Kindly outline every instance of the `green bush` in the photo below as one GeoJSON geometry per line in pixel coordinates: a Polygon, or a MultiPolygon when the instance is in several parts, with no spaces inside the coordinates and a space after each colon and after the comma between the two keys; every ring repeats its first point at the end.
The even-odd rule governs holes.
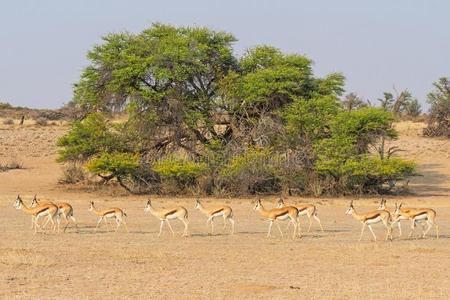
{"type": "Polygon", "coordinates": [[[323,166],[319,166],[323,178],[331,177],[334,181],[335,185],[332,187],[337,191],[344,193],[353,193],[357,191],[361,193],[370,193],[374,192],[378,193],[388,191],[395,187],[396,182],[414,175],[416,168],[416,164],[411,161],[403,160],[399,158],[391,158],[382,160],[377,157],[363,155],[356,157],[352,157],[347,160],[333,166],[327,165],[328,169],[323,166]]]}
{"type": "Polygon", "coordinates": [[[220,171],[220,175],[227,190],[235,194],[246,194],[263,193],[278,192],[281,188],[280,175],[278,171],[277,164],[278,163],[276,154],[271,149],[267,148],[262,149],[258,148],[249,148],[246,152],[240,155],[233,157],[229,163],[220,171]]]}
{"type": "Polygon", "coordinates": [[[134,173],[139,166],[138,156],[128,153],[102,153],[100,156],[90,159],[86,165],[87,169],[91,172],[99,175],[103,175],[126,176],[134,173]]]}
{"type": "Polygon", "coordinates": [[[59,156],[58,161],[62,162],[69,161],[84,161],[95,155],[105,152],[113,152],[115,151],[124,152],[125,144],[120,141],[118,134],[114,131],[114,127],[106,118],[102,113],[91,113],[83,121],[74,121],[71,126],[71,131],[57,140],[57,145],[62,148],[59,152],[59,156]]]}
{"type": "Polygon", "coordinates": [[[163,179],[172,182],[182,191],[187,187],[191,186],[195,184],[198,177],[204,173],[207,169],[207,165],[205,163],[184,159],[180,157],[175,156],[171,156],[156,162],[152,167],[153,171],[157,172],[163,179]]]}
{"type": "Polygon", "coordinates": [[[389,138],[396,138],[397,134],[394,128],[392,127],[393,117],[391,113],[379,108],[364,108],[348,112],[347,111],[339,113],[335,118],[331,126],[331,130],[333,138],[338,139],[354,139],[358,153],[367,153],[369,146],[378,142],[380,138],[386,137],[389,138]]]}
{"type": "Polygon", "coordinates": [[[312,141],[316,139],[325,137],[331,122],[339,111],[340,109],[340,104],[336,96],[321,96],[308,99],[300,98],[296,98],[292,104],[286,107],[282,114],[286,124],[287,131],[291,134],[305,138],[312,141]]]}
{"type": "Polygon", "coordinates": [[[133,176],[137,171],[139,167],[139,160],[137,155],[129,153],[102,153],[100,156],[92,158],[87,162],[86,167],[90,172],[95,174],[103,178],[106,182],[114,178],[116,178],[120,185],[128,191],[131,192],[133,191],[125,184],[124,180],[133,176]]]}

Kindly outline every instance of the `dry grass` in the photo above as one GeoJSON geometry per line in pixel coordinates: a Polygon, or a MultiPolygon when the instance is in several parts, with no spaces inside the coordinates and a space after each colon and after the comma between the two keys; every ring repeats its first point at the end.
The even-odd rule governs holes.
{"type": "MultiPolygon", "coordinates": [[[[13,126],[1,129],[0,160],[6,159],[10,153],[16,152],[28,168],[0,173],[0,230],[0,298],[80,299],[115,298],[152,298],[157,299],[180,298],[203,299],[217,298],[270,299],[301,298],[312,299],[409,299],[448,299],[450,295],[448,280],[450,237],[450,158],[444,154],[449,145],[447,140],[426,138],[406,133],[415,130],[406,126],[397,142],[405,151],[399,154],[417,160],[424,176],[415,178],[410,184],[415,196],[388,198],[388,206],[391,210],[395,201],[404,202],[406,206],[433,207],[437,210],[442,239],[396,239],[392,242],[371,242],[367,231],[361,244],[357,242],[361,225],[351,217],[344,214],[349,200],[344,198],[313,199],[291,198],[288,203],[315,202],[326,232],[317,231],[317,224],[313,223],[312,231],[300,239],[280,238],[275,226],[272,238],[265,238],[267,223],[253,211],[249,199],[204,199],[206,207],[226,203],[234,208],[237,234],[230,236],[221,232],[222,220],[216,220],[217,235],[209,236],[206,232],[205,217],[194,208],[194,198],[154,198],[154,205],[159,208],[182,204],[189,210],[191,237],[170,236],[166,227],[162,237],[158,239],[159,221],[143,212],[146,197],[125,196],[101,190],[92,192],[72,190],[56,184],[62,173],[61,166],[55,163],[56,151],[54,140],[68,129],[63,126],[39,127],[27,124],[23,127],[13,126]],[[12,206],[18,192],[27,203],[36,192],[38,197],[71,202],[81,229],[78,233],[70,226],[67,233],[58,235],[51,232],[32,235],[30,217],[12,206]],[[107,232],[103,226],[96,234],[94,228],[97,217],[87,210],[89,200],[94,200],[99,208],[118,206],[126,210],[130,234],[123,229],[116,234],[107,232]]],[[[377,207],[378,198],[365,198],[354,203],[358,211],[372,210],[377,207]]],[[[375,226],[378,237],[382,239],[385,233],[381,226],[375,226]]],[[[182,225],[173,220],[174,230],[181,235],[182,225]]],[[[275,197],[263,201],[269,207],[274,205],[275,197]]],[[[404,235],[408,233],[407,225],[403,223],[404,235]]],[[[307,222],[302,218],[303,229],[307,222]]]]}

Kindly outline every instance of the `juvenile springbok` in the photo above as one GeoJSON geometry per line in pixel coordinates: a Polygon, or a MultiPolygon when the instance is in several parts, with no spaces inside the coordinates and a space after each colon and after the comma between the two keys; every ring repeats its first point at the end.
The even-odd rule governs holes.
{"type": "Polygon", "coordinates": [[[272,226],[274,222],[277,224],[280,233],[283,238],[283,233],[278,222],[280,220],[285,220],[289,219],[291,223],[293,223],[294,227],[293,234],[292,238],[294,239],[298,229],[299,233],[299,237],[301,236],[301,232],[298,221],[298,209],[292,206],[286,206],[281,208],[277,208],[266,210],[263,206],[260,199],[257,199],[255,205],[253,209],[257,211],[265,218],[269,220],[269,226],[268,230],[267,237],[270,237],[271,233],[272,226]]]}
{"type": "Polygon", "coordinates": [[[227,229],[226,228],[227,222],[230,222],[231,226],[231,234],[234,234],[235,228],[235,222],[233,218],[233,212],[230,206],[223,206],[217,207],[210,209],[205,209],[198,199],[197,198],[195,205],[195,209],[199,209],[202,213],[208,217],[206,224],[206,225],[209,230],[209,223],[211,223],[211,234],[214,234],[214,218],[222,216],[224,220],[224,225],[223,230],[227,229]]]}
{"type": "Polygon", "coordinates": [[[41,206],[49,203],[54,204],[58,207],[57,221],[58,223],[58,229],[59,231],[60,218],[61,214],[63,216],[66,222],[66,226],[64,228],[63,232],[65,232],[69,224],[69,219],[74,223],[77,231],[78,233],[78,226],[76,220],[73,215],[73,207],[68,203],[64,202],[60,202],[54,203],[50,201],[46,200],[38,200],[36,196],[38,195],[34,195],[34,196],[31,203],[31,207],[41,206]]]}
{"type": "Polygon", "coordinates": [[[180,220],[184,225],[184,229],[183,236],[188,236],[188,226],[189,222],[188,217],[188,213],[187,209],[181,206],[175,207],[173,208],[157,210],[152,205],[151,200],[148,200],[144,210],[145,213],[149,212],[161,221],[160,226],[158,237],[161,236],[163,225],[165,222],[174,236],[175,234],[170,224],[169,220],[176,219],[180,220]]]}
{"type": "MultiPolygon", "coordinates": [[[[317,210],[315,205],[311,204],[303,204],[299,206],[296,206],[298,210],[298,217],[305,215],[308,217],[309,221],[308,233],[310,231],[312,223],[312,218],[314,218],[318,223],[323,233],[324,230],[320,220],[317,215],[317,210]]],[[[280,198],[277,203],[277,208],[281,208],[286,206],[285,205],[283,198],[280,198]]],[[[290,221],[286,227],[286,231],[288,229],[291,223],[290,221]]]]}
{"type": "Polygon", "coordinates": [[[109,226],[108,219],[110,219],[114,218],[117,224],[116,231],[115,229],[116,233],[122,223],[123,224],[128,232],[129,232],[127,225],[123,218],[127,216],[125,212],[121,209],[116,207],[100,210],[97,210],[94,205],[94,201],[93,203],[91,200],[90,205],[88,210],[91,211],[99,217],[95,230],[97,231],[100,224],[102,220],[104,220],[107,226],[109,232],[109,226]]]}
{"type": "Polygon", "coordinates": [[[30,208],[26,206],[20,196],[19,194],[14,204],[14,208],[23,210],[26,213],[32,216],[32,220],[35,231],[34,232],[36,235],[38,227],[42,231],[41,225],[39,226],[38,222],[41,217],[47,216],[47,220],[43,227],[45,227],[50,220],[53,225],[53,230],[55,230],[55,224],[54,220],[56,216],[59,208],[55,205],[50,203],[48,204],[33,208],[30,208]]]}
{"type": "Polygon", "coordinates": [[[399,225],[401,220],[411,220],[411,230],[408,236],[409,239],[412,235],[414,230],[417,222],[420,222],[422,227],[422,238],[425,238],[426,235],[430,230],[433,225],[435,226],[436,234],[436,238],[439,239],[439,228],[435,221],[436,214],[435,210],[428,208],[402,208],[402,202],[398,207],[396,202],[396,207],[393,216],[394,223],[398,222],[399,225]],[[428,227],[425,231],[424,229],[423,222],[427,223],[428,227]]]}
{"type": "Polygon", "coordinates": [[[392,228],[390,223],[391,217],[389,212],[385,210],[380,210],[367,212],[358,214],[354,208],[353,204],[353,200],[352,200],[349,207],[346,212],[346,214],[351,214],[356,220],[360,221],[363,225],[360,236],[359,241],[361,241],[364,231],[366,226],[369,227],[375,241],[376,241],[376,237],[371,226],[373,224],[381,222],[383,223],[387,230],[386,240],[391,239],[392,241],[392,228]]]}

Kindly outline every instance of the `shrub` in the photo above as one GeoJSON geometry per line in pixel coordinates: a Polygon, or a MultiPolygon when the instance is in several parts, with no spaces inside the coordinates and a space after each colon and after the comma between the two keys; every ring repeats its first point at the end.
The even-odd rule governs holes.
{"type": "Polygon", "coordinates": [[[428,94],[428,102],[431,105],[429,113],[429,119],[427,128],[424,129],[424,135],[431,136],[443,136],[450,137],[450,80],[447,78],[441,78],[436,82],[434,84],[435,88],[436,89],[428,94]]]}
{"type": "Polygon", "coordinates": [[[66,165],[65,165],[62,170],[63,170],[62,176],[59,178],[58,183],[63,184],[73,184],[81,182],[85,180],[86,178],[86,173],[84,169],[80,164],[76,163],[70,163],[66,165]]]}
{"type": "Polygon", "coordinates": [[[406,116],[413,118],[415,118],[419,117],[422,111],[421,106],[418,100],[417,99],[413,99],[405,104],[405,110],[406,116]]]}
{"type": "Polygon", "coordinates": [[[0,102],[0,109],[10,109],[14,107],[9,103],[5,102],[4,102],[0,102]]]}
{"type": "Polygon", "coordinates": [[[3,172],[10,170],[17,169],[21,169],[23,168],[23,164],[21,160],[19,160],[17,156],[14,154],[12,154],[7,160],[5,163],[0,163],[0,171],[3,172]]]}
{"type": "Polygon", "coordinates": [[[38,117],[37,119],[36,117],[35,124],[40,126],[44,126],[48,125],[48,119],[44,117],[38,117]]]}
{"type": "Polygon", "coordinates": [[[342,112],[338,114],[332,123],[331,128],[331,132],[334,139],[341,139],[346,140],[351,139],[355,141],[356,149],[358,153],[367,153],[369,146],[376,144],[381,138],[396,138],[397,134],[395,130],[392,126],[393,118],[392,114],[384,110],[376,108],[363,108],[358,110],[349,112],[342,112]]]}
{"type": "Polygon", "coordinates": [[[60,120],[64,119],[66,117],[64,113],[59,110],[41,110],[43,111],[39,111],[37,118],[38,119],[42,118],[44,119],[53,121],[60,120]]]}
{"type": "Polygon", "coordinates": [[[180,191],[184,191],[187,187],[193,186],[196,182],[199,176],[203,174],[207,169],[207,165],[202,162],[197,162],[190,160],[184,159],[180,157],[176,156],[171,156],[169,157],[158,161],[153,165],[152,169],[156,172],[166,181],[164,184],[166,187],[166,189],[171,189],[170,193],[175,193],[177,188],[179,192],[180,191]],[[175,185],[175,189],[170,188],[171,185],[175,185]]]}
{"type": "Polygon", "coordinates": [[[95,155],[105,152],[126,152],[126,145],[120,141],[118,133],[114,131],[115,127],[107,120],[103,114],[99,113],[94,113],[87,116],[83,121],[75,121],[72,123],[70,132],[58,139],[57,145],[62,148],[59,152],[58,161],[62,162],[69,161],[86,160],[95,155]]]}
{"type": "Polygon", "coordinates": [[[281,180],[277,165],[277,157],[270,148],[261,149],[257,148],[249,148],[246,152],[231,159],[231,161],[221,170],[220,175],[226,187],[231,193],[238,194],[247,194],[264,193],[279,192],[281,189],[281,180]]]}
{"type": "Polygon", "coordinates": [[[130,188],[124,183],[124,179],[133,175],[137,171],[139,167],[139,163],[138,156],[134,154],[128,153],[102,153],[100,156],[90,159],[86,165],[86,167],[90,172],[95,174],[104,179],[106,182],[114,178],[116,178],[120,185],[126,189],[127,191],[132,192],[130,188]]]}
{"type": "Polygon", "coordinates": [[[3,122],[4,125],[12,125],[14,124],[14,120],[11,118],[7,118],[9,119],[5,119],[3,122]]]}
{"type": "Polygon", "coordinates": [[[352,157],[338,164],[336,164],[326,170],[322,167],[321,172],[323,178],[330,177],[335,181],[334,189],[343,193],[353,193],[358,190],[361,193],[374,192],[376,193],[389,191],[395,187],[397,181],[405,179],[406,177],[414,175],[416,168],[415,162],[403,160],[399,158],[391,158],[383,160],[377,157],[364,155],[359,157],[352,157]]]}

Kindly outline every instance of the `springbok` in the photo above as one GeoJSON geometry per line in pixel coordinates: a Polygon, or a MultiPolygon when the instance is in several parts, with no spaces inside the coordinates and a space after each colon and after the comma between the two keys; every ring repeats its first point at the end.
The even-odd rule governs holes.
{"type": "Polygon", "coordinates": [[[260,199],[257,200],[253,209],[257,211],[265,218],[269,220],[269,226],[268,230],[267,237],[270,237],[271,233],[272,226],[274,222],[277,224],[280,233],[283,238],[283,233],[278,222],[280,220],[285,220],[289,219],[291,223],[293,223],[294,227],[293,234],[292,238],[294,239],[296,235],[297,230],[299,230],[299,237],[301,237],[301,232],[298,221],[298,209],[292,206],[286,206],[281,208],[277,208],[266,210],[263,206],[260,199]]]}
{"type": "Polygon", "coordinates": [[[69,219],[74,223],[77,231],[78,233],[78,226],[76,220],[73,215],[73,207],[68,203],[64,202],[60,202],[54,203],[50,201],[44,200],[38,200],[36,196],[38,195],[34,195],[34,196],[31,203],[31,207],[33,207],[45,205],[50,203],[56,205],[58,208],[57,223],[58,221],[58,228],[59,230],[60,216],[61,214],[64,218],[66,222],[66,226],[64,228],[63,232],[65,232],[69,224],[69,219]]]}
{"type": "Polygon", "coordinates": [[[435,226],[436,234],[436,238],[439,239],[439,226],[435,223],[436,213],[433,209],[427,208],[402,208],[402,202],[398,206],[396,202],[396,207],[394,213],[393,212],[394,218],[393,224],[394,223],[398,222],[399,225],[401,220],[411,220],[411,230],[408,236],[409,239],[412,235],[414,230],[417,222],[420,222],[422,226],[422,238],[425,238],[426,235],[430,230],[433,225],[435,226]],[[427,222],[428,228],[424,231],[423,222],[427,222]]]}
{"type": "MultiPolygon", "coordinates": [[[[304,205],[297,206],[298,212],[298,216],[306,215],[309,220],[309,224],[308,231],[306,232],[310,232],[310,230],[312,223],[312,218],[314,218],[318,223],[323,233],[324,230],[320,220],[317,215],[317,210],[315,205],[311,204],[302,204],[304,205]]],[[[277,208],[281,208],[286,206],[285,205],[284,200],[280,197],[277,204],[277,208]]],[[[286,227],[286,231],[288,229],[291,223],[290,221],[286,227]]]]}
{"type": "Polygon", "coordinates": [[[173,236],[175,234],[170,224],[169,220],[173,219],[177,219],[181,221],[184,225],[184,229],[183,236],[188,236],[188,226],[189,222],[188,217],[188,212],[186,208],[180,206],[173,208],[157,210],[152,205],[151,200],[148,200],[144,210],[145,213],[150,212],[154,216],[160,220],[160,228],[159,232],[158,237],[161,236],[163,225],[166,222],[173,236]]]}
{"type": "Polygon", "coordinates": [[[208,217],[206,224],[207,228],[209,227],[209,223],[211,223],[211,234],[214,234],[214,218],[222,216],[224,220],[224,225],[223,230],[227,229],[226,228],[227,222],[230,222],[231,226],[231,234],[234,234],[235,228],[235,222],[233,218],[233,212],[230,206],[223,206],[217,207],[210,209],[205,209],[198,199],[197,198],[195,205],[195,209],[199,209],[202,213],[208,217]]]}
{"type": "Polygon", "coordinates": [[[117,224],[117,226],[115,231],[116,233],[119,228],[121,224],[123,224],[128,232],[129,232],[127,225],[123,218],[127,216],[125,212],[121,209],[115,207],[101,210],[97,210],[94,205],[94,201],[93,203],[91,200],[90,205],[88,210],[93,212],[95,215],[99,216],[99,219],[97,223],[95,231],[96,230],[97,231],[100,224],[102,220],[104,220],[107,226],[109,232],[109,224],[107,220],[107,219],[111,219],[114,218],[117,224]]]}
{"type": "MultiPolygon", "coordinates": [[[[378,207],[377,210],[385,210],[388,211],[391,215],[391,226],[393,227],[395,223],[394,221],[393,223],[393,213],[392,213],[388,210],[387,210],[386,205],[386,199],[382,198],[378,207]]],[[[397,225],[399,232],[399,238],[402,234],[402,230],[400,222],[398,222],[397,225]]]]}
{"type": "Polygon", "coordinates": [[[361,241],[364,231],[366,226],[369,227],[375,241],[376,241],[376,237],[371,225],[381,222],[383,223],[387,230],[386,240],[391,239],[392,241],[392,228],[390,223],[391,217],[389,212],[385,210],[380,210],[367,212],[359,214],[356,211],[353,205],[353,200],[352,200],[349,207],[345,213],[352,215],[356,220],[360,221],[363,225],[360,236],[359,241],[361,241]]]}
{"type": "Polygon", "coordinates": [[[32,224],[35,230],[34,232],[36,235],[38,227],[42,231],[41,227],[38,223],[39,219],[46,216],[48,217],[46,222],[43,227],[45,227],[50,220],[53,225],[53,230],[55,230],[55,224],[54,220],[56,216],[58,211],[58,207],[56,205],[52,204],[43,205],[38,207],[32,208],[27,207],[24,203],[19,194],[14,204],[14,208],[23,210],[26,213],[32,216],[32,224]]]}

